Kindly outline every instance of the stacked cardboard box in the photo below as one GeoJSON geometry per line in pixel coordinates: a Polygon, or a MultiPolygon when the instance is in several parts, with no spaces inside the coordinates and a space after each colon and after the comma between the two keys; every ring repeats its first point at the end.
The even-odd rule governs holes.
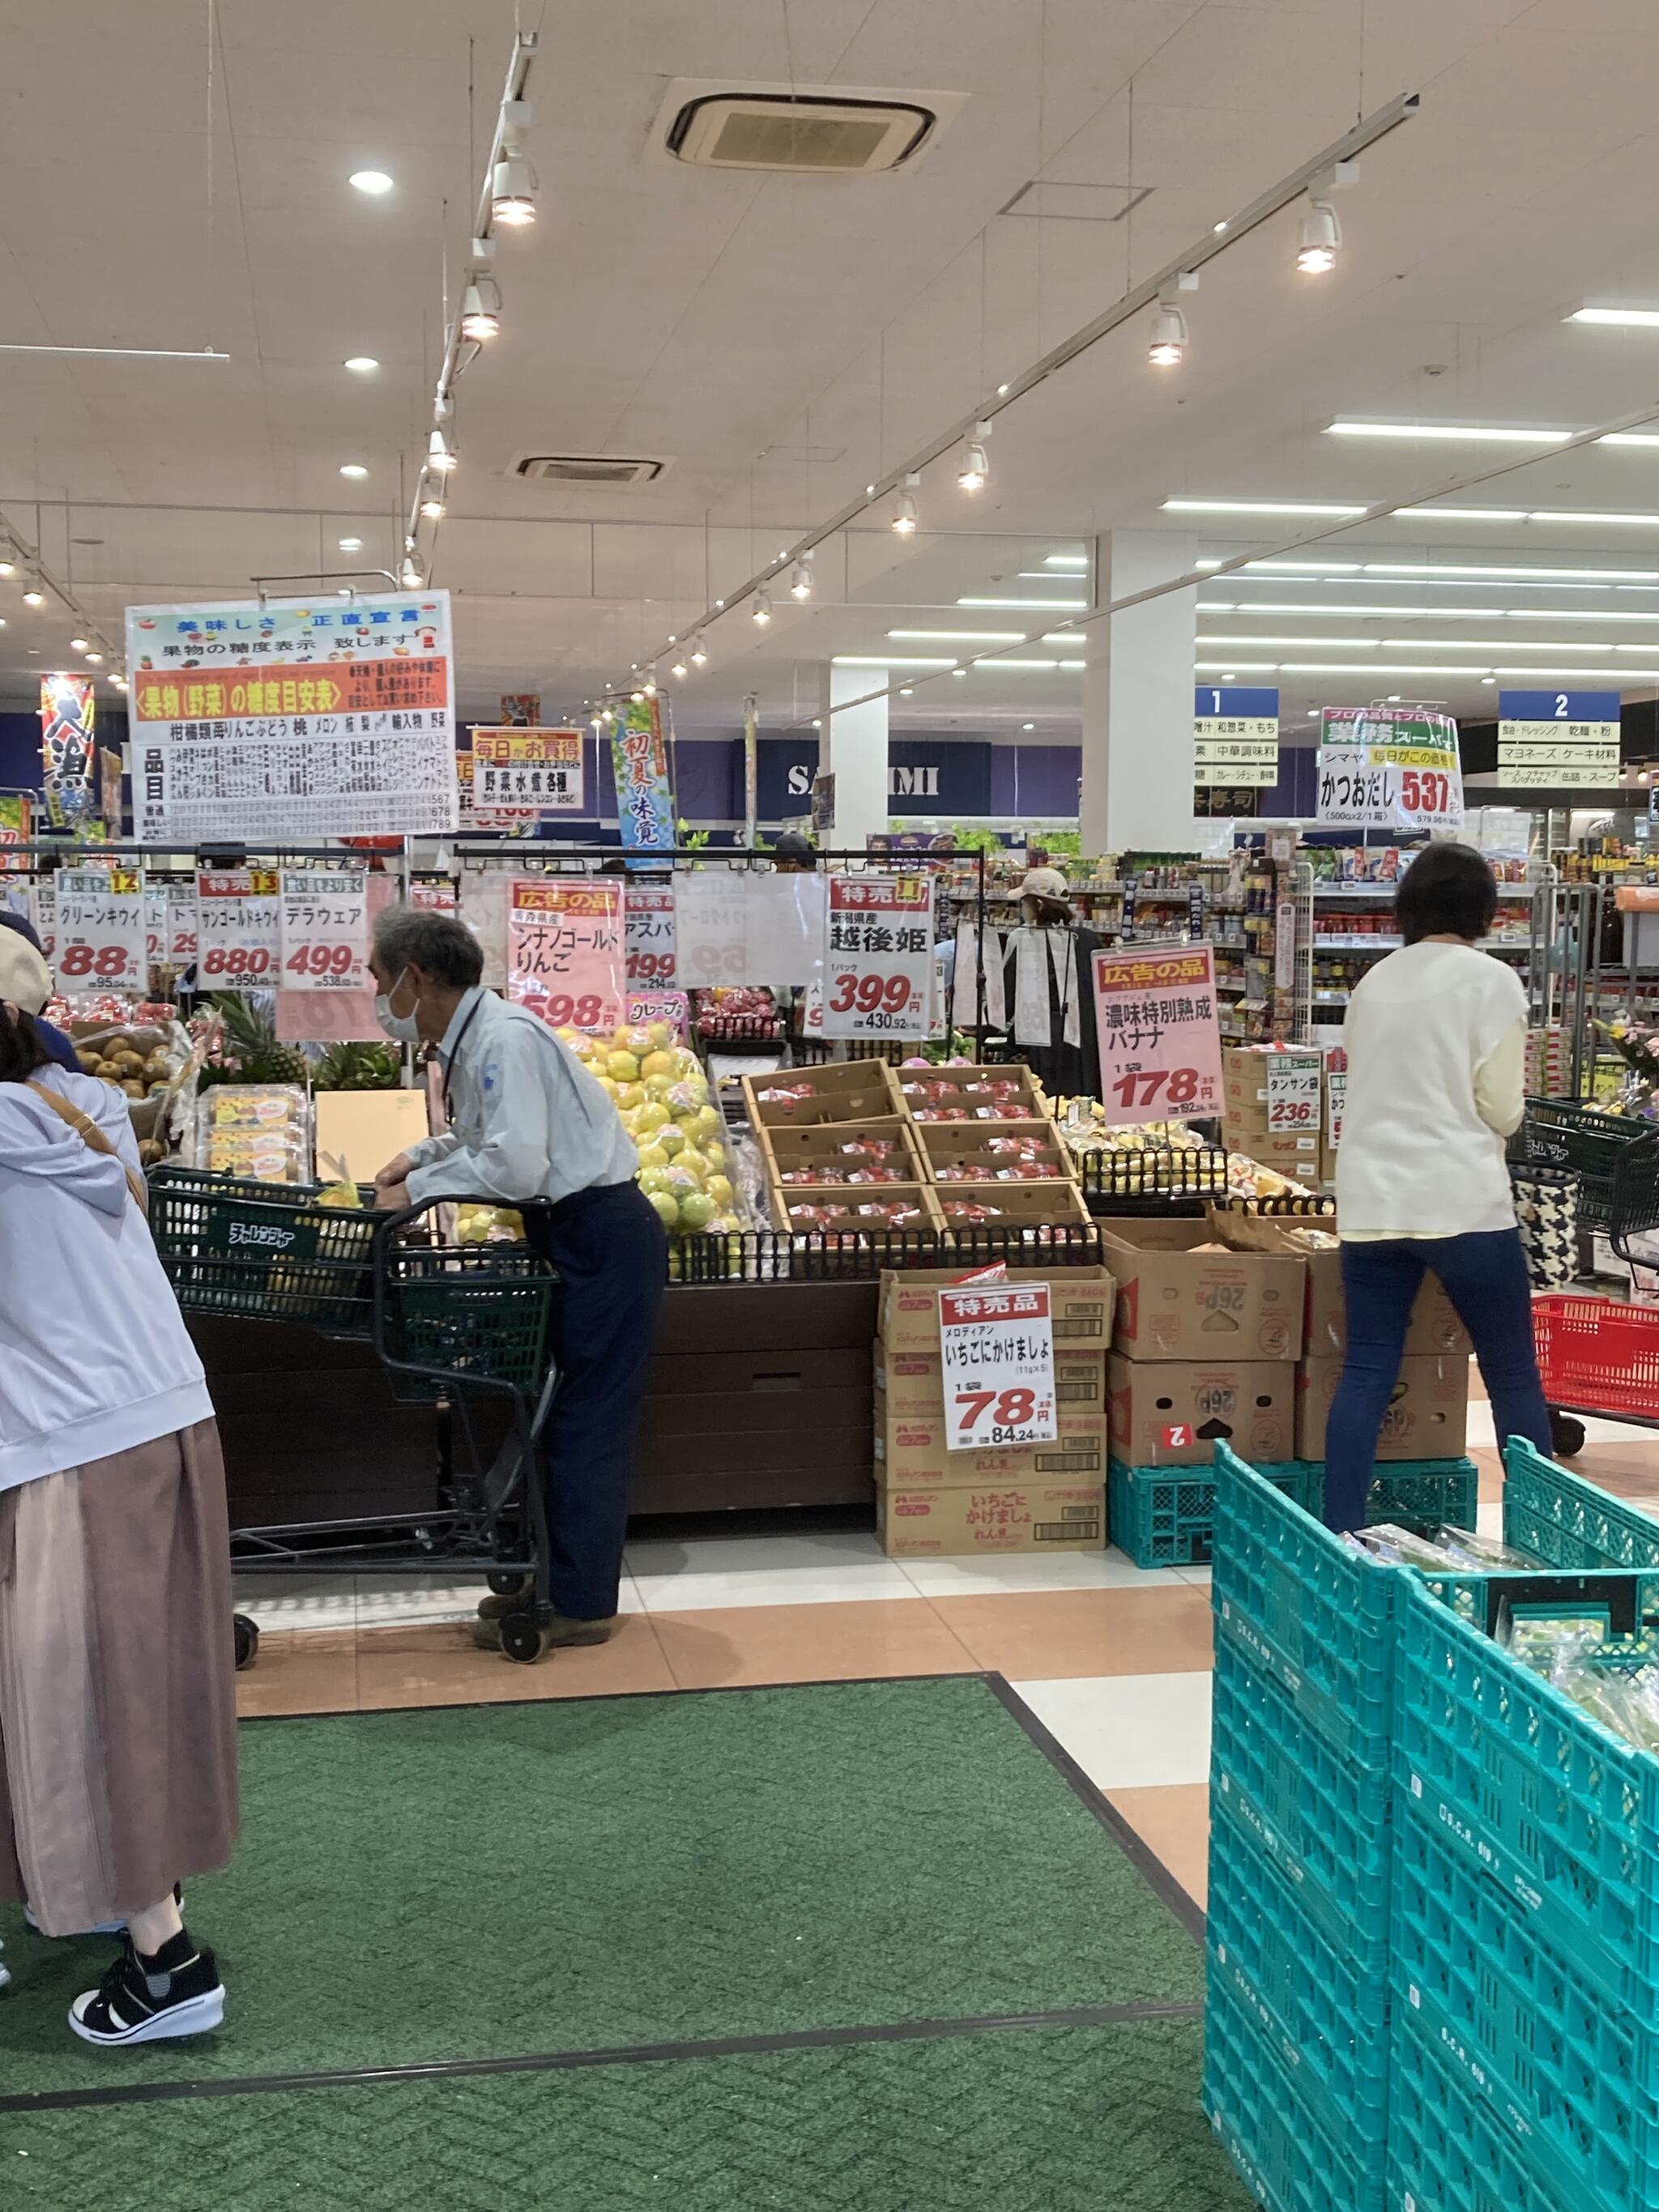
{"type": "Polygon", "coordinates": [[[910,1125],[942,1218],[946,1225],[1087,1225],[1091,1216],[1074,1178],[1072,1158],[1051,1119],[1009,1123],[913,1121],[910,1125]]]}
{"type": "Polygon", "coordinates": [[[938,1271],[890,1272],[883,1275],[874,1364],[875,1474],[878,1487],[878,1527],[887,1554],[898,1558],[1018,1552],[1101,1550],[1105,1543],[1104,1486],[1106,1469],[1105,1355],[1113,1310],[1114,1284],[1100,1267],[1009,1269],[1007,1281],[1050,1284],[1059,1435],[1054,1443],[968,1452],[947,1451],[939,1328],[939,1293],[953,1278],[938,1271]]]}
{"type": "Polygon", "coordinates": [[[1229,1149],[1243,1153],[1291,1180],[1312,1188],[1318,1184],[1329,1152],[1325,1139],[1326,1104],[1322,1054],[1318,1048],[1235,1046],[1224,1050],[1224,1137],[1229,1149]],[[1307,1122],[1301,1128],[1273,1130],[1269,1127],[1269,1070],[1275,1063],[1282,1068],[1304,1071],[1311,1093],[1307,1122]]]}

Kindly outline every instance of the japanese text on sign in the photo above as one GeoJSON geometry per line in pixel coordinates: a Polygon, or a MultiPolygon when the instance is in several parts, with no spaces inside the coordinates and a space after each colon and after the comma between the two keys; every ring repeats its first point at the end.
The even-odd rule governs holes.
{"type": "Polygon", "coordinates": [[[143,887],[137,870],[109,866],[59,871],[56,879],[56,972],[59,987],[68,994],[95,989],[143,993],[148,979],[148,945],[143,887]]]}
{"type": "Polygon", "coordinates": [[[552,1026],[590,1031],[615,1029],[625,1020],[627,1000],[623,884],[517,879],[513,883],[508,933],[507,994],[552,1026]]]}
{"type": "Polygon", "coordinates": [[[677,980],[677,945],[675,920],[675,894],[672,885],[648,886],[630,882],[627,886],[624,909],[628,981],[630,988],[662,988],[672,987],[677,980]]]}
{"type": "Polygon", "coordinates": [[[668,850],[675,844],[675,821],[659,697],[654,696],[617,708],[611,726],[612,759],[621,842],[626,848],[668,850]]]}
{"type": "Polygon", "coordinates": [[[492,826],[499,816],[509,823],[534,820],[543,813],[581,814],[586,804],[582,736],[579,731],[508,726],[474,727],[471,738],[473,821],[480,827],[492,826]]]}
{"type": "Polygon", "coordinates": [[[1318,1130],[1320,1122],[1322,1063],[1318,1054],[1276,1053],[1267,1057],[1267,1127],[1270,1133],[1300,1133],[1318,1130]]]}
{"type": "Polygon", "coordinates": [[[1279,777],[1279,698],[1277,689],[1198,686],[1194,694],[1194,782],[1196,786],[1271,786],[1279,777]]]}
{"type": "Polygon", "coordinates": [[[1557,786],[1598,787],[1617,784],[1620,763],[1621,696],[1616,692],[1500,690],[1498,696],[1498,764],[1501,783],[1534,790],[1557,786]]]}
{"type": "Polygon", "coordinates": [[[280,898],[277,871],[247,869],[227,872],[202,872],[197,879],[198,979],[204,990],[267,988],[276,986],[280,962],[280,898]]]}
{"type": "Polygon", "coordinates": [[[939,1292],[941,1361],[948,1450],[1012,1447],[1054,1441],[1058,1434],[1049,1285],[1046,1283],[981,1286],[963,1284],[939,1292]]]}
{"type": "Polygon", "coordinates": [[[1425,709],[1375,706],[1364,708],[1324,710],[1318,760],[1318,820],[1340,826],[1413,830],[1462,826],[1463,795],[1456,725],[1453,717],[1425,709]]]}
{"type": "Polygon", "coordinates": [[[279,988],[297,990],[360,990],[364,988],[368,948],[367,877],[362,870],[285,870],[282,876],[279,988]]]}
{"type": "Polygon", "coordinates": [[[1340,1143],[1345,1109],[1347,1078],[1346,1069],[1334,1069],[1329,1072],[1327,1081],[1327,1110],[1326,1130],[1328,1142],[1334,1151],[1340,1143]]]}
{"type": "Polygon", "coordinates": [[[1222,1091],[1221,1054],[1212,946],[1144,947],[1133,952],[1095,954],[1093,982],[1104,1108],[1108,1122],[1122,1125],[1211,1115],[1219,1113],[1222,1091]]]}
{"type": "Polygon", "coordinates": [[[627,1002],[627,1020],[630,1025],[647,1025],[665,1021],[673,1027],[677,1044],[685,1045],[690,1033],[690,1011],[687,994],[677,991],[630,992],[627,1002]]]}
{"type": "Polygon", "coordinates": [[[929,1033],[933,970],[932,887],[927,877],[837,876],[829,883],[823,1032],[826,1038],[886,1037],[925,1038],[929,1033]]]}

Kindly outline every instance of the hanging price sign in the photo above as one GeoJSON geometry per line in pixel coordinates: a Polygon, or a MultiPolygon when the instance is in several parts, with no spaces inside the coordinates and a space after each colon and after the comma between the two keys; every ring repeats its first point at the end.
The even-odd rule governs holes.
{"type": "Polygon", "coordinates": [[[1333,1151],[1340,1145],[1346,1103],[1346,1071],[1333,1069],[1327,1078],[1327,1109],[1326,1127],[1327,1140],[1333,1151]]]}
{"type": "Polygon", "coordinates": [[[280,963],[280,915],[279,876],[276,870],[245,869],[198,874],[198,980],[204,990],[275,988],[280,963]]]}
{"type": "Polygon", "coordinates": [[[1275,1053],[1267,1057],[1267,1126],[1269,1133],[1299,1133],[1319,1129],[1321,1111],[1322,1060],[1317,1054],[1275,1053]]]}
{"type": "Polygon", "coordinates": [[[1220,1043],[1212,946],[1206,945],[1144,946],[1130,951],[1095,953],[1093,981],[1104,1109],[1109,1123],[1130,1126],[1153,1121],[1199,1118],[1220,1114],[1223,1091],[1220,1043]]]}
{"type": "Polygon", "coordinates": [[[31,921],[41,945],[43,956],[49,966],[55,963],[57,933],[55,892],[50,884],[40,884],[30,887],[28,900],[31,921]]]}
{"type": "Polygon", "coordinates": [[[299,990],[362,990],[365,986],[368,944],[366,874],[362,871],[289,870],[282,874],[280,936],[280,988],[299,990]]]}
{"type": "Polygon", "coordinates": [[[186,967],[198,959],[198,937],[197,890],[194,883],[170,884],[166,887],[164,949],[161,956],[163,963],[176,968],[186,967]]]}
{"type": "Polygon", "coordinates": [[[624,911],[627,976],[630,988],[672,988],[677,981],[677,951],[674,890],[672,885],[647,886],[630,882],[626,886],[624,911]]]}
{"type": "Polygon", "coordinates": [[[520,821],[533,821],[544,812],[580,816],[586,805],[582,735],[579,731],[504,726],[494,727],[474,726],[471,736],[473,820],[479,827],[509,826],[520,821]]]}
{"type": "Polygon", "coordinates": [[[830,879],[822,1036],[827,1038],[926,1038],[930,1026],[933,975],[932,887],[927,877],[837,876],[830,879]]]}
{"type": "Polygon", "coordinates": [[[148,972],[145,895],[138,870],[111,866],[59,871],[56,879],[56,969],[59,988],[71,994],[93,988],[143,993],[148,972]]]}
{"type": "Polygon", "coordinates": [[[622,884],[516,879],[513,884],[508,934],[507,994],[555,1028],[568,1026],[587,1032],[615,1029],[624,1022],[627,1010],[626,963],[622,884]]]}
{"type": "Polygon", "coordinates": [[[458,892],[456,884],[451,878],[442,877],[412,880],[409,891],[409,902],[411,906],[454,914],[458,911],[458,892]]]}
{"type": "Polygon", "coordinates": [[[1453,717],[1426,710],[1374,706],[1364,709],[1324,709],[1318,759],[1317,819],[1338,826],[1413,831],[1461,828],[1465,812],[1456,725],[1453,717]]]}
{"type": "Polygon", "coordinates": [[[948,1450],[1012,1447],[1054,1441],[1058,1434],[1049,1285],[1038,1283],[981,1287],[965,1285],[942,1289],[939,1294],[941,1362],[948,1450]]]}

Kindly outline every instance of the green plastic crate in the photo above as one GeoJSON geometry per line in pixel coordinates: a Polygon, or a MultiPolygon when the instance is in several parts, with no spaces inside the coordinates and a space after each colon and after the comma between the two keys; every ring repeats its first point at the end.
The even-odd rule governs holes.
{"type": "Polygon", "coordinates": [[[1545,1457],[1523,1439],[1511,1439],[1505,1450],[1506,1478],[1504,1493],[1504,1541],[1561,1568],[1659,1569],[1659,1522],[1545,1457]]]}
{"type": "MultiPolygon", "coordinates": [[[[1109,1467],[1109,1526],[1110,1540],[1142,1568],[1209,1563],[1212,1554],[1217,1482],[1213,1468],[1133,1468],[1114,1458],[1109,1467]]],[[[1254,1471],[1311,1511],[1317,1512],[1322,1499],[1323,1468],[1315,1462],[1261,1464],[1254,1471]]]]}

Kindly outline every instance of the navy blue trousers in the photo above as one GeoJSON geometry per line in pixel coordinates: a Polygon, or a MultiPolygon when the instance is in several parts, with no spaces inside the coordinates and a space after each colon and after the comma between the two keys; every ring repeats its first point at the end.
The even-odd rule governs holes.
{"type": "Polygon", "coordinates": [[[1338,1532],[1363,1527],[1381,1427],[1398,1378],[1411,1311],[1426,1270],[1437,1275],[1473,1342],[1491,1403],[1499,1446],[1513,1435],[1525,1437],[1547,1455],[1553,1449],[1550,1425],[1535,1359],[1528,1277],[1517,1229],[1438,1238],[1343,1242],[1341,1251],[1347,1330],[1347,1353],[1327,1425],[1326,1524],[1338,1532]]]}
{"type": "Polygon", "coordinates": [[[553,1311],[552,1353],[562,1377],[544,1441],[553,1606],[560,1614],[585,1620],[616,1614],[637,1429],[665,1273],[665,1235],[660,1218],[635,1184],[631,1182],[577,1193],[544,1212],[526,1212],[527,1239],[557,1267],[562,1283],[553,1311]]]}

